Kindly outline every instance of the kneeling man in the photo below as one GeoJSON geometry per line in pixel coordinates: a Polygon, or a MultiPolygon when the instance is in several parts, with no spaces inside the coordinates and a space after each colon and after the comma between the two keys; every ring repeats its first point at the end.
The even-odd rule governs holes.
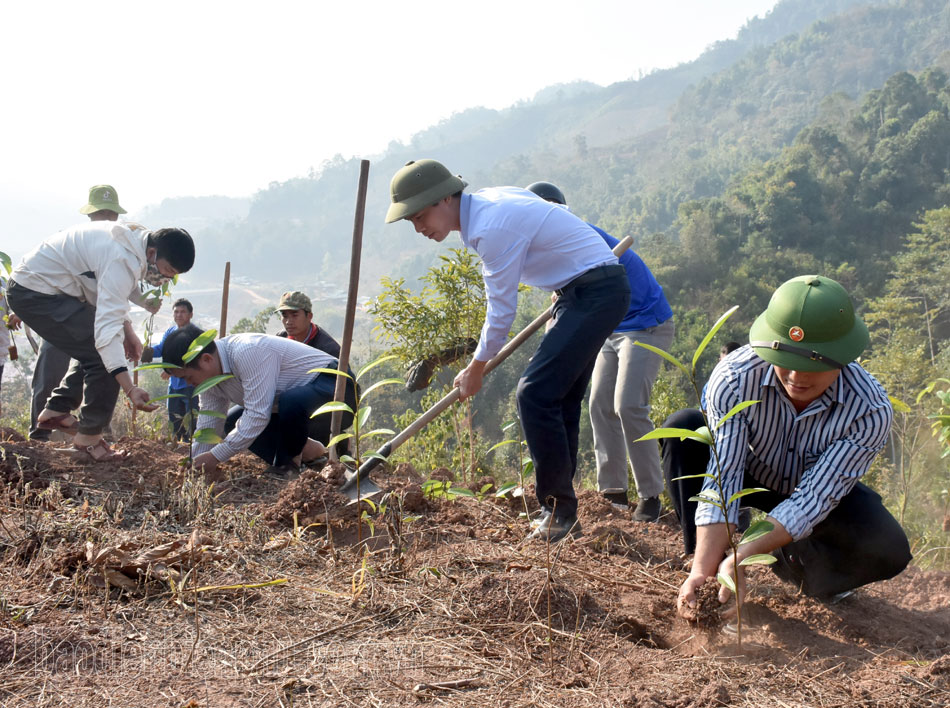
{"type": "MultiPolygon", "coordinates": [[[[330,428],[330,415],[311,416],[321,405],[333,400],[336,376],[328,373],[311,373],[314,368],[337,368],[337,360],[325,352],[289,339],[254,333],[235,334],[208,343],[196,357],[185,363],[183,359],[191,344],[203,331],[191,324],[170,334],[164,344],[162,361],[178,366],[169,372],[195,387],[215,376],[231,375],[201,394],[199,415],[192,450],[195,466],[203,469],[208,478],[215,478],[218,465],[247,448],[284,475],[325,456],[330,428]],[[225,438],[215,445],[198,442],[200,431],[210,427],[225,438]],[[207,413],[227,414],[226,421],[207,413]]],[[[352,379],[347,379],[345,399],[352,409],[356,404],[352,379]]],[[[343,413],[342,429],[352,424],[352,415],[343,413]]]]}
{"type": "MultiPolygon", "coordinates": [[[[760,487],[769,490],[742,497],[742,503],[766,512],[773,529],[764,536],[739,546],[739,562],[749,555],[771,553],[778,559],[772,567],[779,577],[796,585],[807,595],[826,599],[874,581],[890,578],[903,570],[911,559],[907,538],[876,492],[859,482],[887,441],[893,414],[886,392],[855,360],[869,343],[868,332],[842,285],[830,279],[815,275],[792,278],[775,291],[767,308],[751,326],[749,343],[715,366],[707,391],[709,426],[714,431],[726,500],[742,488],[760,487]],[[738,403],[758,400],[717,427],[720,420],[738,403]]],[[[680,588],[678,611],[687,617],[695,605],[697,588],[719,572],[733,576],[734,558],[727,551],[726,523],[732,531],[738,511],[738,501],[731,506],[728,519],[713,505],[688,501],[701,490],[716,490],[711,478],[675,479],[682,476],[718,472],[707,447],[693,440],[664,442],[663,461],[669,490],[682,527],[687,554],[695,551],[691,573],[680,588]]],[[[672,415],[664,426],[697,429],[705,424],[699,410],[685,410],[672,415]]],[[[744,593],[743,571],[740,566],[738,591],[744,593]]],[[[719,600],[725,602],[731,593],[722,587],[719,600]]]]}

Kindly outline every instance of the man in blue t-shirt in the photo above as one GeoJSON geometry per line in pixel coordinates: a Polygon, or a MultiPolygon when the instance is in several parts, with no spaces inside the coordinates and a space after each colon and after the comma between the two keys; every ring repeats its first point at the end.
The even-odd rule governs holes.
{"type": "MultiPolygon", "coordinates": [[[[633,442],[655,429],[649,416],[651,391],[659,370],[661,359],[648,350],[635,345],[639,341],[668,351],[674,336],[673,314],[661,287],[643,260],[632,250],[628,250],[618,258],[625,269],[631,292],[629,309],[623,319],[604,343],[597,357],[592,375],[589,408],[593,432],[599,491],[617,508],[624,511],[629,510],[627,459],[631,462],[639,500],[633,515],[634,521],[655,522],[662,511],[659,496],[664,487],[658,447],[654,441],[633,442]]],[[[566,207],[566,199],[559,188],[548,182],[535,182],[526,188],[546,200],[566,207]]],[[[591,225],[612,249],[620,242],[596,226],[591,225]]]]}
{"type": "MultiPolygon", "coordinates": [[[[169,381],[168,393],[176,396],[167,399],[168,414],[174,441],[190,442],[192,433],[195,427],[198,408],[198,397],[193,394],[194,388],[183,379],[169,374],[163,370],[162,378],[169,381]]],[[[181,297],[173,304],[173,317],[174,323],[165,332],[160,343],[152,347],[152,357],[161,358],[164,343],[170,334],[190,324],[193,316],[193,306],[191,302],[181,297]]]]}

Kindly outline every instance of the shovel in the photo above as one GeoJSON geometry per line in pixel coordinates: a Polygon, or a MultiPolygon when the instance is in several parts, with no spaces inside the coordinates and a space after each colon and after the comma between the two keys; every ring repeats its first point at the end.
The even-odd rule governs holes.
{"type": "MultiPolygon", "coordinates": [[[[387,458],[399,447],[421,430],[459,399],[459,389],[454,389],[432,406],[400,433],[377,450],[379,456],[387,458]]],[[[363,463],[358,470],[350,475],[339,491],[350,499],[350,503],[355,503],[362,499],[379,494],[383,491],[367,475],[385,460],[374,456],[363,463]]],[[[485,366],[484,375],[490,373],[553,317],[553,304],[507,343],[485,366]]],[[[634,240],[628,235],[614,247],[613,252],[617,257],[628,250],[634,240]]]]}

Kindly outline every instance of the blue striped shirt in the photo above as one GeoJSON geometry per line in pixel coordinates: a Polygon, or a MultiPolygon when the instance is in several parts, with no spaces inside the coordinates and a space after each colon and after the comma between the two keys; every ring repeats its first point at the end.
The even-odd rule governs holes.
{"type": "MultiPolygon", "coordinates": [[[[771,365],[758,357],[748,344],[717,365],[709,381],[708,398],[710,426],[713,430],[720,419],[741,401],[760,400],[726,421],[716,433],[716,444],[723,475],[725,499],[741,489],[745,472],[762,487],[791,496],[769,512],[796,541],[809,535],[868,470],[874,458],[887,442],[893,415],[887,395],[882,386],[857,363],[851,362],[819,398],[799,414],[787,397],[771,365]]],[[[722,512],[711,504],[699,503],[696,513],[697,526],[723,522],[722,512]]],[[[735,523],[738,503],[729,508],[730,521],[735,523]]],[[[716,490],[713,480],[705,479],[704,490],[716,490]]],[[[707,473],[716,473],[715,458],[711,458],[707,473]]]]}

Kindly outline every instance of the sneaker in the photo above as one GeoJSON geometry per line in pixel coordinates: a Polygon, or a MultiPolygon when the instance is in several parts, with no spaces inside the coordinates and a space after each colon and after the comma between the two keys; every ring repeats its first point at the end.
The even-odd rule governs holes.
{"type": "Polygon", "coordinates": [[[659,497],[649,497],[647,498],[640,498],[633,515],[633,520],[643,522],[656,522],[659,518],[662,508],[659,497]]]}
{"type": "Polygon", "coordinates": [[[528,537],[529,540],[536,539],[553,543],[560,541],[566,537],[577,538],[582,535],[581,526],[575,515],[566,518],[554,516],[549,514],[545,517],[541,523],[528,537]]]}
{"type": "Polygon", "coordinates": [[[611,506],[615,509],[622,512],[626,512],[630,510],[629,502],[626,491],[620,490],[622,491],[606,491],[602,492],[602,496],[611,503],[611,506]]]}

